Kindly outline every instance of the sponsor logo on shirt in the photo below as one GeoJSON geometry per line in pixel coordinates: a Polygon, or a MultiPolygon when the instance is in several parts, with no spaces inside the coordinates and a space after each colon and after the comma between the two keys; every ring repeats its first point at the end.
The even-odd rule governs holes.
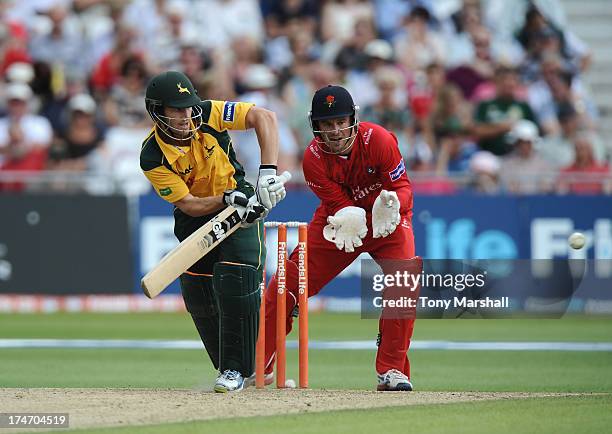
{"type": "Polygon", "coordinates": [[[371,193],[381,188],[382,188],[382,183],[378,182],[376,182],[376,183],[364,188],[358,186],[352,188],[353,200],[357,201],[364,198],[370,194],[371,193]]]}
{"type": "Polygon", "coordinates": [[[310,181],[306,181],[306,183],[309,187],[314,188],[320,189],[322,188],[321,186],[314,183],[310,181]]]}
{"type": "Polygon", "coordinates": [[[193,168],[191,165],[190,166],[183,171],[182,171],[179,169],[177,169],[178,172],[183,175],[187,175],[192,172],[193,168]]]}
{"type": "Polygon", "coordinates": [[[388,173],[391,179],[392,183],[393,182],[397,181],[406,171],[405,166],[403,159],[401,159],[399,163],[395,169],[388,173]]]}
{"type": "Polygon", "coordinates": [[[320,159],[321,158],[317,151],[316,152],[316,147],[313,145],[312,144],[309,148],[312,153],[318,158],[320,159]]]}
{"type": "Polygon", "coordinates": [[[227,102],[224,104],[223,115],[223,120],[226,122],[234,122],[235,108],[236,103],[234,102],[227,102]]]}
{"type": "Polygon", "coordinates": [[[363,136],[364,144],[366,144],[367,145],[369,143],[373,130],[371,127],[368,131],[364,132],[363,136]]]}

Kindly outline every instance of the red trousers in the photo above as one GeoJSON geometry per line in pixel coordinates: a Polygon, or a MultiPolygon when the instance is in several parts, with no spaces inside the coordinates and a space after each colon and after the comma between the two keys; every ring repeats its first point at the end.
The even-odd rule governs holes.
{"type": "MultiPolygon", "coordinates": [[[[414,240],[410,218],[402,215],[402,220],[393,233],[387,237],[375,239],[371,237],[371,217],[368,212],[368,226],[370,230],[361,247],[350,253],[339,250],[333,243],[323,239],[323,228],[326,224],[326,216],[316,213],[308,228],[308,297],[315,295],[329,282],[356,259],[361,253],[366,252],[376,261],[388,259],[412,259],[415,253],[414,240]]],[[[380,375],[391,369],[398,369],[410,378],[410,364],[407,356],[414,325],[414,317],[406,319],[385,318],[383,314],[379,320],[380,341],[376,359],[376,370],[380,375]]],[[[276,340],[276,303],[277,283],[275,275],[268,285],[265,295],[265,314],[266,373],[271,373],[273,369],[276,340]]],[[[286,300],[287,333],[291,331],[293,319],[290,314],[297,303],[298,295],[298,253],[296,248],[288,258],[286,272],[286,287],[288,295],[286,300]]]]}

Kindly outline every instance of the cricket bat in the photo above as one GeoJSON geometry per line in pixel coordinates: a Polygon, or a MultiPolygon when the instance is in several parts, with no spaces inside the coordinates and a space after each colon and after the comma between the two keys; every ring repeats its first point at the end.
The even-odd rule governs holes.
{"type": "Polygon", "coordinates": [[[157,296],[169,285],[191,266],[217,246],[227,237],[240,227],[242,218],[236,208],[229,206],[192,234],[162,258],[162,260],[141,279],[141,286],[144,294],[151,299],[157,296]]]}

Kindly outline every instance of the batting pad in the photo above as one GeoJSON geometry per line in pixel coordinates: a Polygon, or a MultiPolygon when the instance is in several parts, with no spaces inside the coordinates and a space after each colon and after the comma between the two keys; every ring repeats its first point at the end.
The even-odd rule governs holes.
{"type": "Polygon", "coordinates": [[[255,352],[259,321],[259,310],[261,302],[257,270],[254,266],[224,262],[214,264],[213,279],[213,286],[218,300],[220,316],[220,372],[229,369],[238,371],[245,377],[250,376],[255,370],[255,352]]]}

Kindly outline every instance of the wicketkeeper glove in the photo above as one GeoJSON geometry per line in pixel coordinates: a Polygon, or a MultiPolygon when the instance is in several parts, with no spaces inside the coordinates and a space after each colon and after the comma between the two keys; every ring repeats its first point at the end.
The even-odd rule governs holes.
{"type": "Polygon", "coordinates": [[[236,190],[228,190],[223,193],[223,201],[226,205],[235,207],[239,213],[242,219],[242,227],[248,227],[267,216],[269,212],[266,208],[257,201],[257,197],[254,195],[249,198],[247,198],[245,194],[236,190]]]}
{"type": "Polygon", "coordinates": [[[269,211],[281,201],[286,195],[284,184],[291,179],[291,174],[286,171],[279,176],[277,176],[276,166],[272,165],[261,165],[259,171],[256,190],[258,201],[269,211]]]}
{"type": "Polygon", "coordinates": [[[355,248],[363,245],[362,239],[367,235],[366,213],[364,209],[358,207],[351,206],[340,209],[334,216],[329,216],[327,220],[329,224],[324,227],[323,234],[324,238],[329,241],[334,243],[338,249],[349,253],[354,252],[355,248]]]}
{"type": "Polygon", "coordinates": [[[392,191],[382,190],[378,197],[375,200],[372,211],[373,238],[386,237],[394,232],[401,219],[399,211],[400,209],[400,203],[396,192],[392,191]]]}

